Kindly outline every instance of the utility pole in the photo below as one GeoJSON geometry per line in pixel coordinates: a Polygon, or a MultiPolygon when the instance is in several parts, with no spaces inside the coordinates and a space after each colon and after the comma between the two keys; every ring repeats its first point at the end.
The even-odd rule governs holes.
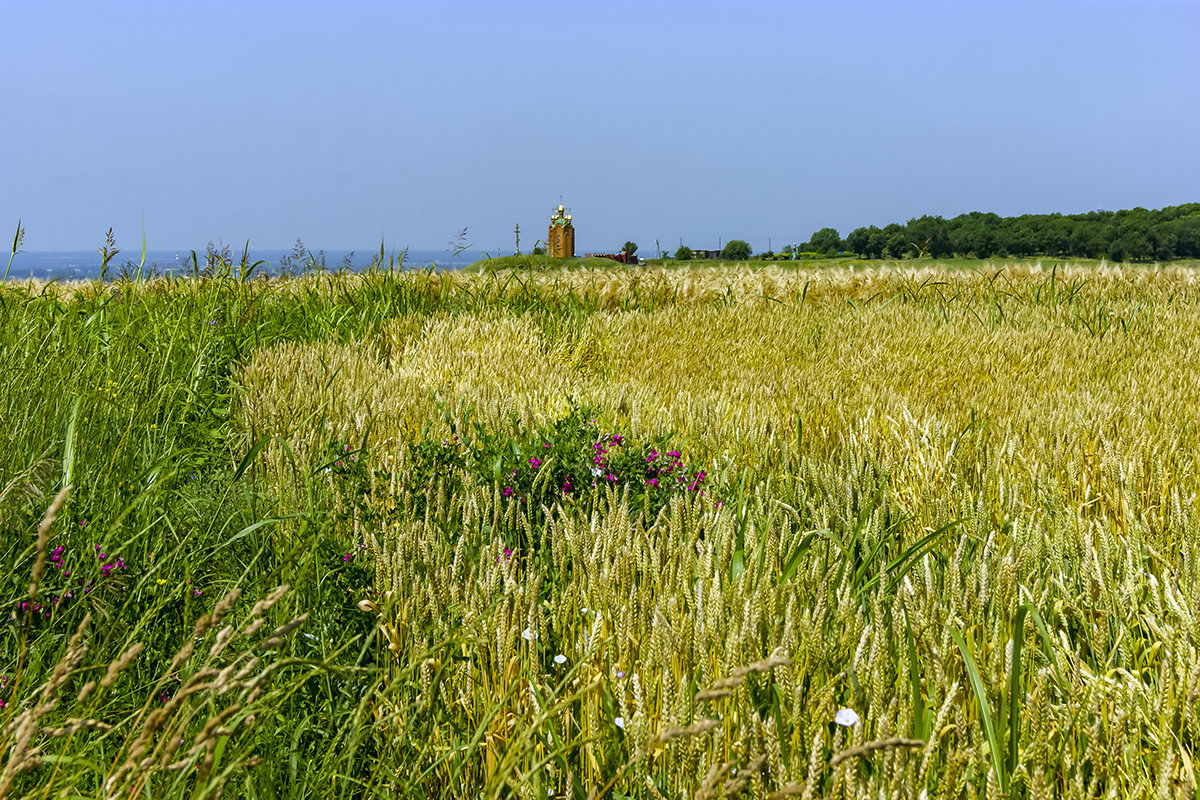
{"type": "Polygon", "coordinates": [[[519,223],[516,223],[514,231],[516,239],[515,244],[515,254],[520,256],[519,237],[519,223]]]}

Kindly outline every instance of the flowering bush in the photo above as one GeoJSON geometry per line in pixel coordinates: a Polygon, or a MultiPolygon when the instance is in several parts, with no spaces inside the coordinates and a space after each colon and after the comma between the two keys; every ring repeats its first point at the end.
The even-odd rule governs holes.
{"type": "Polygon", "coordinates": [[[468,431],[465,425],[452,423],[455,433],[450,439],[436,441],[427,436],[410,444],[410,467],[406,485],[416,495],[421,495],[435,482],[448,482],[451,489],[460,488],[465,475],[479,483],[496,485],[504,499],[521,504],[530,518],[540,519],[542,508],[594,498],[606,486],[629,492],[631,506],[653,517],[678,492],[703,493],[708,473],[688,467],[679,448],[671,446],[669,434],[639,443],[625,433],[603,429],[593,408],[576,406],[565,416],[548,425],[530,429],[513,421],[511,432],[489,432],[476,423],[468,431]]]}

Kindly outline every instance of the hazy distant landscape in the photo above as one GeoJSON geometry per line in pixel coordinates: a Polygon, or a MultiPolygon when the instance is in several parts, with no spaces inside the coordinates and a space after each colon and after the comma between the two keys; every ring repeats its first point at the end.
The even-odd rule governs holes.
{"type": "MultiPolygon", "coordinates": [[[[694,261],[697,252],[712,254],[706,259],[727,262],[816,262],[854,259],[925,260],[948,266],[981,266],[995,259],[1067,259],[1074,263],[1119,262],[1143,263],[1200,260],[1200,203],[1161,208],[1005,217],[992,213],[969,212],[950,219],[926,215],[901,223],[853,228],[843,239],[835,228],[821,228],[803,243],[783,244],[778,254],[769,248],[757,253],[745,240],[732,239],[713,251],[681,245],[672,252],[656,244],[654,253],[642,252],[640,258],[671,266],[694,261]]],[[[252,250],[248,241],[241,250],[210,243],[200,250],[122,252],[111,230],[105,244],[94,251],[24,253],[25,228],[18,225],[5,278],[47,280],[74,280],[116,277],[191,277],[218,275],[288,276],[305,273],[372,270],[381,267],[410,269],[471,267],[476,270],[530,267],[535,264],[556,269],[563,263],[545,259],[545,247],[540,239],[522,255],[517,238],[511,250],[499,248],[490,253],[471,248],[466,228],[443,251],[387,248],[383,243],[376,251],[312,250],[299,238],[290,250],[252,250]]],[[[627,242],[632,255],[638,253],[637,243],[627,242]]]]}

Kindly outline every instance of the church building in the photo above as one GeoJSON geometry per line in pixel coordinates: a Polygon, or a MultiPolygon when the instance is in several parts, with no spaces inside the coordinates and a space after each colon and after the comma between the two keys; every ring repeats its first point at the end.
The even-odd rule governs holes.
{"type": "Polygon", "coordinates": [[[550,221],[547,243],[547,252],[550,257],[575,257],[575,236],[571,214],[565,212],[564,206],[560,203],[550,221]]]}

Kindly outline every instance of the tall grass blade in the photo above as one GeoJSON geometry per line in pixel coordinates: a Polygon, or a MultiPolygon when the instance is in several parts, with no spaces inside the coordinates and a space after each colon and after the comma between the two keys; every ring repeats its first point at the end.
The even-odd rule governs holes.
{"type": "Polygon", "coordinates": [[[272,525],[286,520],[299,518],[305,515],[302,513],[297,513],[293,514],[266,518],[253,523],[245,527],[232,536],[227,540],[214,547],[213,550],[218,550],[223,549],[248,536],[254,532],[268,525],[272,525]]]}
{"type": "Polygon", "coordinates": [[[25,232],[20,219],[19,220],[14,237],[9,259],[5,269],[4,280],[7,281],[13,260],[20,251],[24,238],[25,232]]]}
{"type": "Polygon", "coordinates": [[[143,278],[143,273],[146,261],[147,249],[147,242],[145,228],[144,217],[142,223],[142,245],[140,259],[135,280],[139,281],[143,278]]]}
{"type": "Polygon", "coordinates": [[[913,735],[914,739],[924,739],[928,738],[931,721],[923,695],[922,691],[915,639],[912,632],[908,611],[904,608],[905,631],[912,707],[913,735]]]}
{"type": "Polygon", "coordinates": [[[1030,606],[1022,605],[1017,610],[1014,621],[1011,655],[1011,665],[1009,685],[1008,728],[1008,747],[1006,768],[1010,774],[1016,769],[1018,756],[1020,731],[1020,707],[1022,696],[1021,686],[1022,670],[1022,657],[1024,621],[1030,606]]]}
{"type": "Polygon", "coordinates": [[[997,777],[1001,795],[1008,794],[1008,774],[1005,768],[1005,758],[1003,746],[993,722],[987,695],[970,649],[957,630],[951,630],[950,633],[963,656],[969,682],[975,695],[985,736],[989,746],[990,755],[997,777]]]}
{"type": "Polygon", "coordinates": [[[72,406],[66,429],[63,454],[62,483],[64,487],[74,485],[74,474],[76,459],[76,435],[79,412],[83,401],[83,397],[77,397],[72,406]]]}

